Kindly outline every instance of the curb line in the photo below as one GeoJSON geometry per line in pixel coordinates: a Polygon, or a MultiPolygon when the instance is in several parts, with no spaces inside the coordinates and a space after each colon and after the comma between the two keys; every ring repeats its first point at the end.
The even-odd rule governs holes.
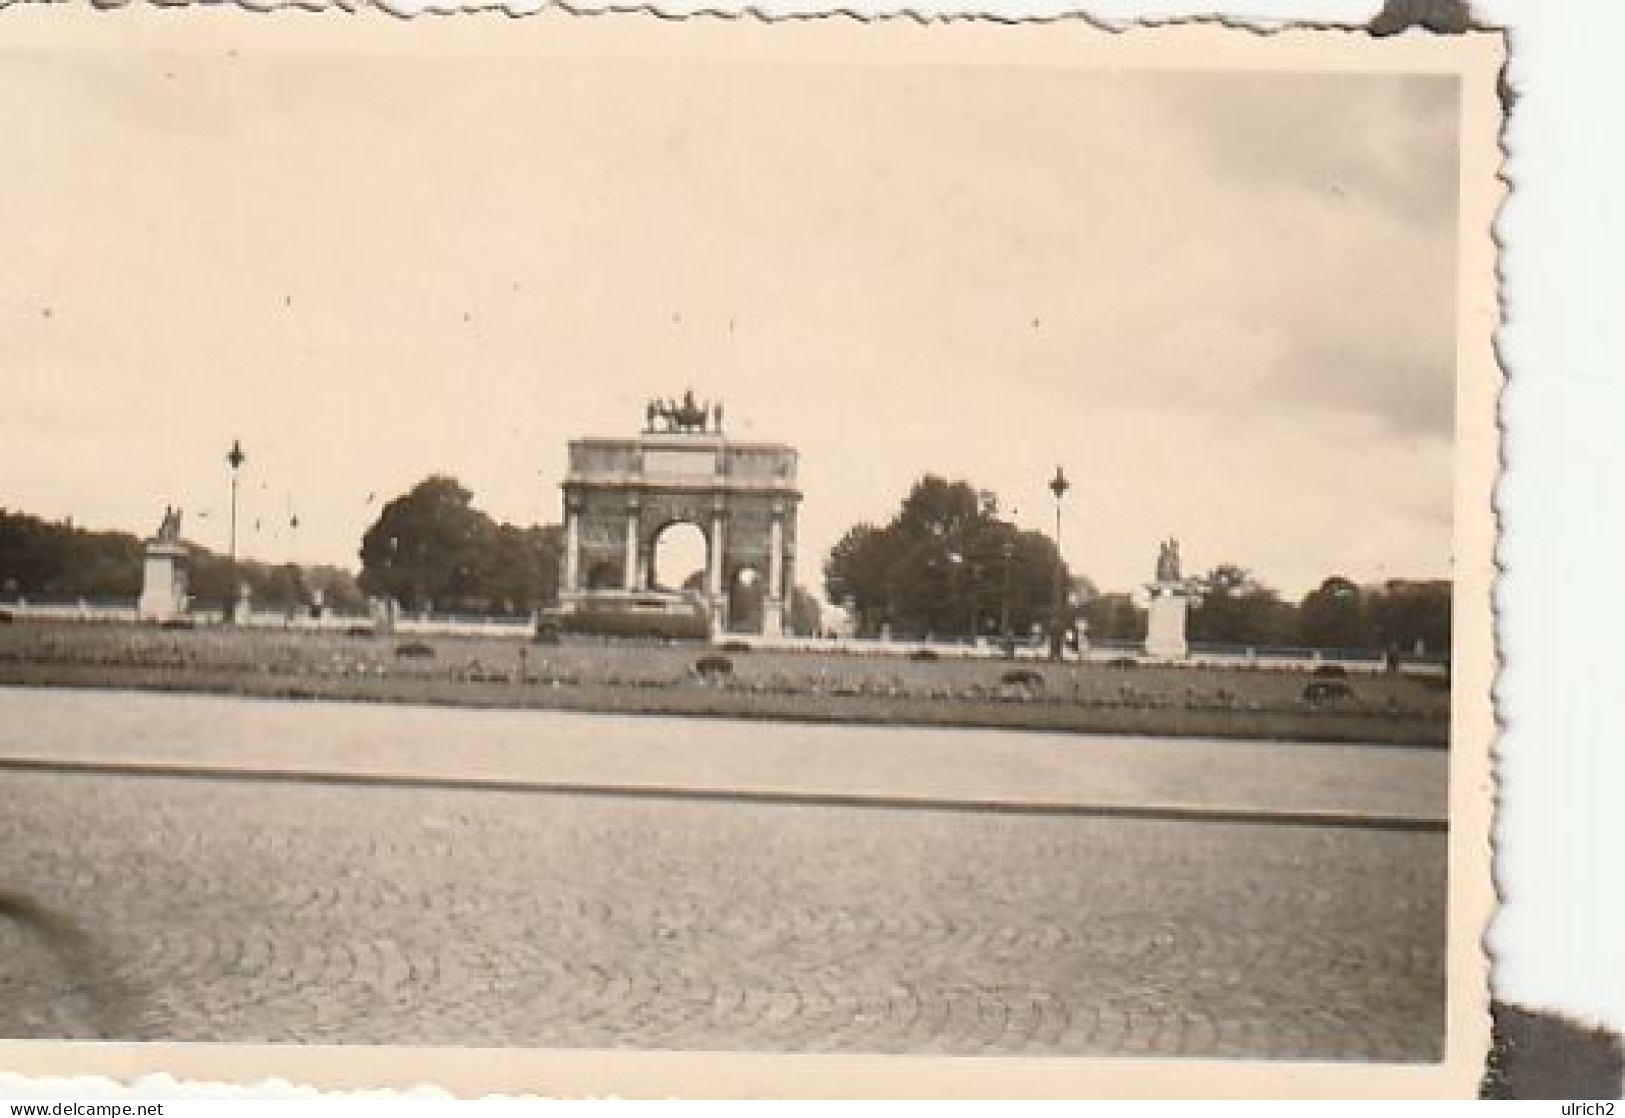
{"type": "Polygon", "coordinates": [[[29,758],[0,758],[0,770],[157,778],[505,792],[609,798],[974,813],[1054,817],[1082,817],[1355,829],[1425,833],[1448,833],[1448,820],[1415,816],[1348,812],[1280,811],[1183,805],[1143,805],[1037,802],[831,792],[809,792],[556,782],[495,778],[466,778],[307,770],[259,769],[170,765],[133,762],[63,761],[29,758]]]}

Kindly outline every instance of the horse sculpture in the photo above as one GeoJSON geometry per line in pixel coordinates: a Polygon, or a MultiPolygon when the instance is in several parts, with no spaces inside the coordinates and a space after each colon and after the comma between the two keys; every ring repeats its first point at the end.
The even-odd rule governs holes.
{"type": "Polygon", "coordinates": [[[648,430],[657,430],[657,423],[663,425],[659,429],[676,433],[706,433],[714,419],[714,431],[721,432],[722,409],[720,404],[714,405],[697,401],[691,390],[686,392],[681,400],[650,400],[646,408],[646,418],[648,430]]]}

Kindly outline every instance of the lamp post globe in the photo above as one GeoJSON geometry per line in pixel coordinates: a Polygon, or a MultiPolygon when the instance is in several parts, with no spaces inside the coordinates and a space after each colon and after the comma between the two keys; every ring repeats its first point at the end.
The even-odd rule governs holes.
{"type": "Polygon", "coordinates": [[[228,564],[228,582],[223,619],[229,623],[232,619],[233,606],[236,587],[236,545],[239,472],[246,459],[239,440],[235,439],[225,458],[231,470],[231,495],[228,564]]]}
{"type": "Polygon", "coordinates": [[[1048,486],[1058,503],[1070,489],[1071,484],[1064,474],[1063,468],[1058,465],[1055,475],[1049,482],[1048,486]]]}

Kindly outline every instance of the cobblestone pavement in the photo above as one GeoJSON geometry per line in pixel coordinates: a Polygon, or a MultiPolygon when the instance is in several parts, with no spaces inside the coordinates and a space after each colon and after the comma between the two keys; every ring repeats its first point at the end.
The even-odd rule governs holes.
{"type": "Polygon", "coordinates": [[[70,943],[0,909],[0,1036],[114,1036],[143,1039],[969,1053],[1151,1054],[1433,1060],[1443,1047],[1446,837],[1440,833],[584,797],[508,792],[259,783],[0,771],[0,890],[50,907],[87,933],[70,943]]]}

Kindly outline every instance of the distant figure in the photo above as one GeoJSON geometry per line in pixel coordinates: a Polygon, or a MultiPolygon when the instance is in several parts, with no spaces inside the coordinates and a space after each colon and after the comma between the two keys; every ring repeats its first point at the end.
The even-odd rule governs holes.
{"type": "Polygon", "coordinates": [[[721,433],[723,428],[723,405],[719,402],[713,406],[714,428],[715,433],[721,433]]]}
{"type": "Polygon", "coordinates": [[[657,403],[651,399],[646,406],[646,430],[653,431],[655,427],[655,423],[658,411],[657,403]]]}

